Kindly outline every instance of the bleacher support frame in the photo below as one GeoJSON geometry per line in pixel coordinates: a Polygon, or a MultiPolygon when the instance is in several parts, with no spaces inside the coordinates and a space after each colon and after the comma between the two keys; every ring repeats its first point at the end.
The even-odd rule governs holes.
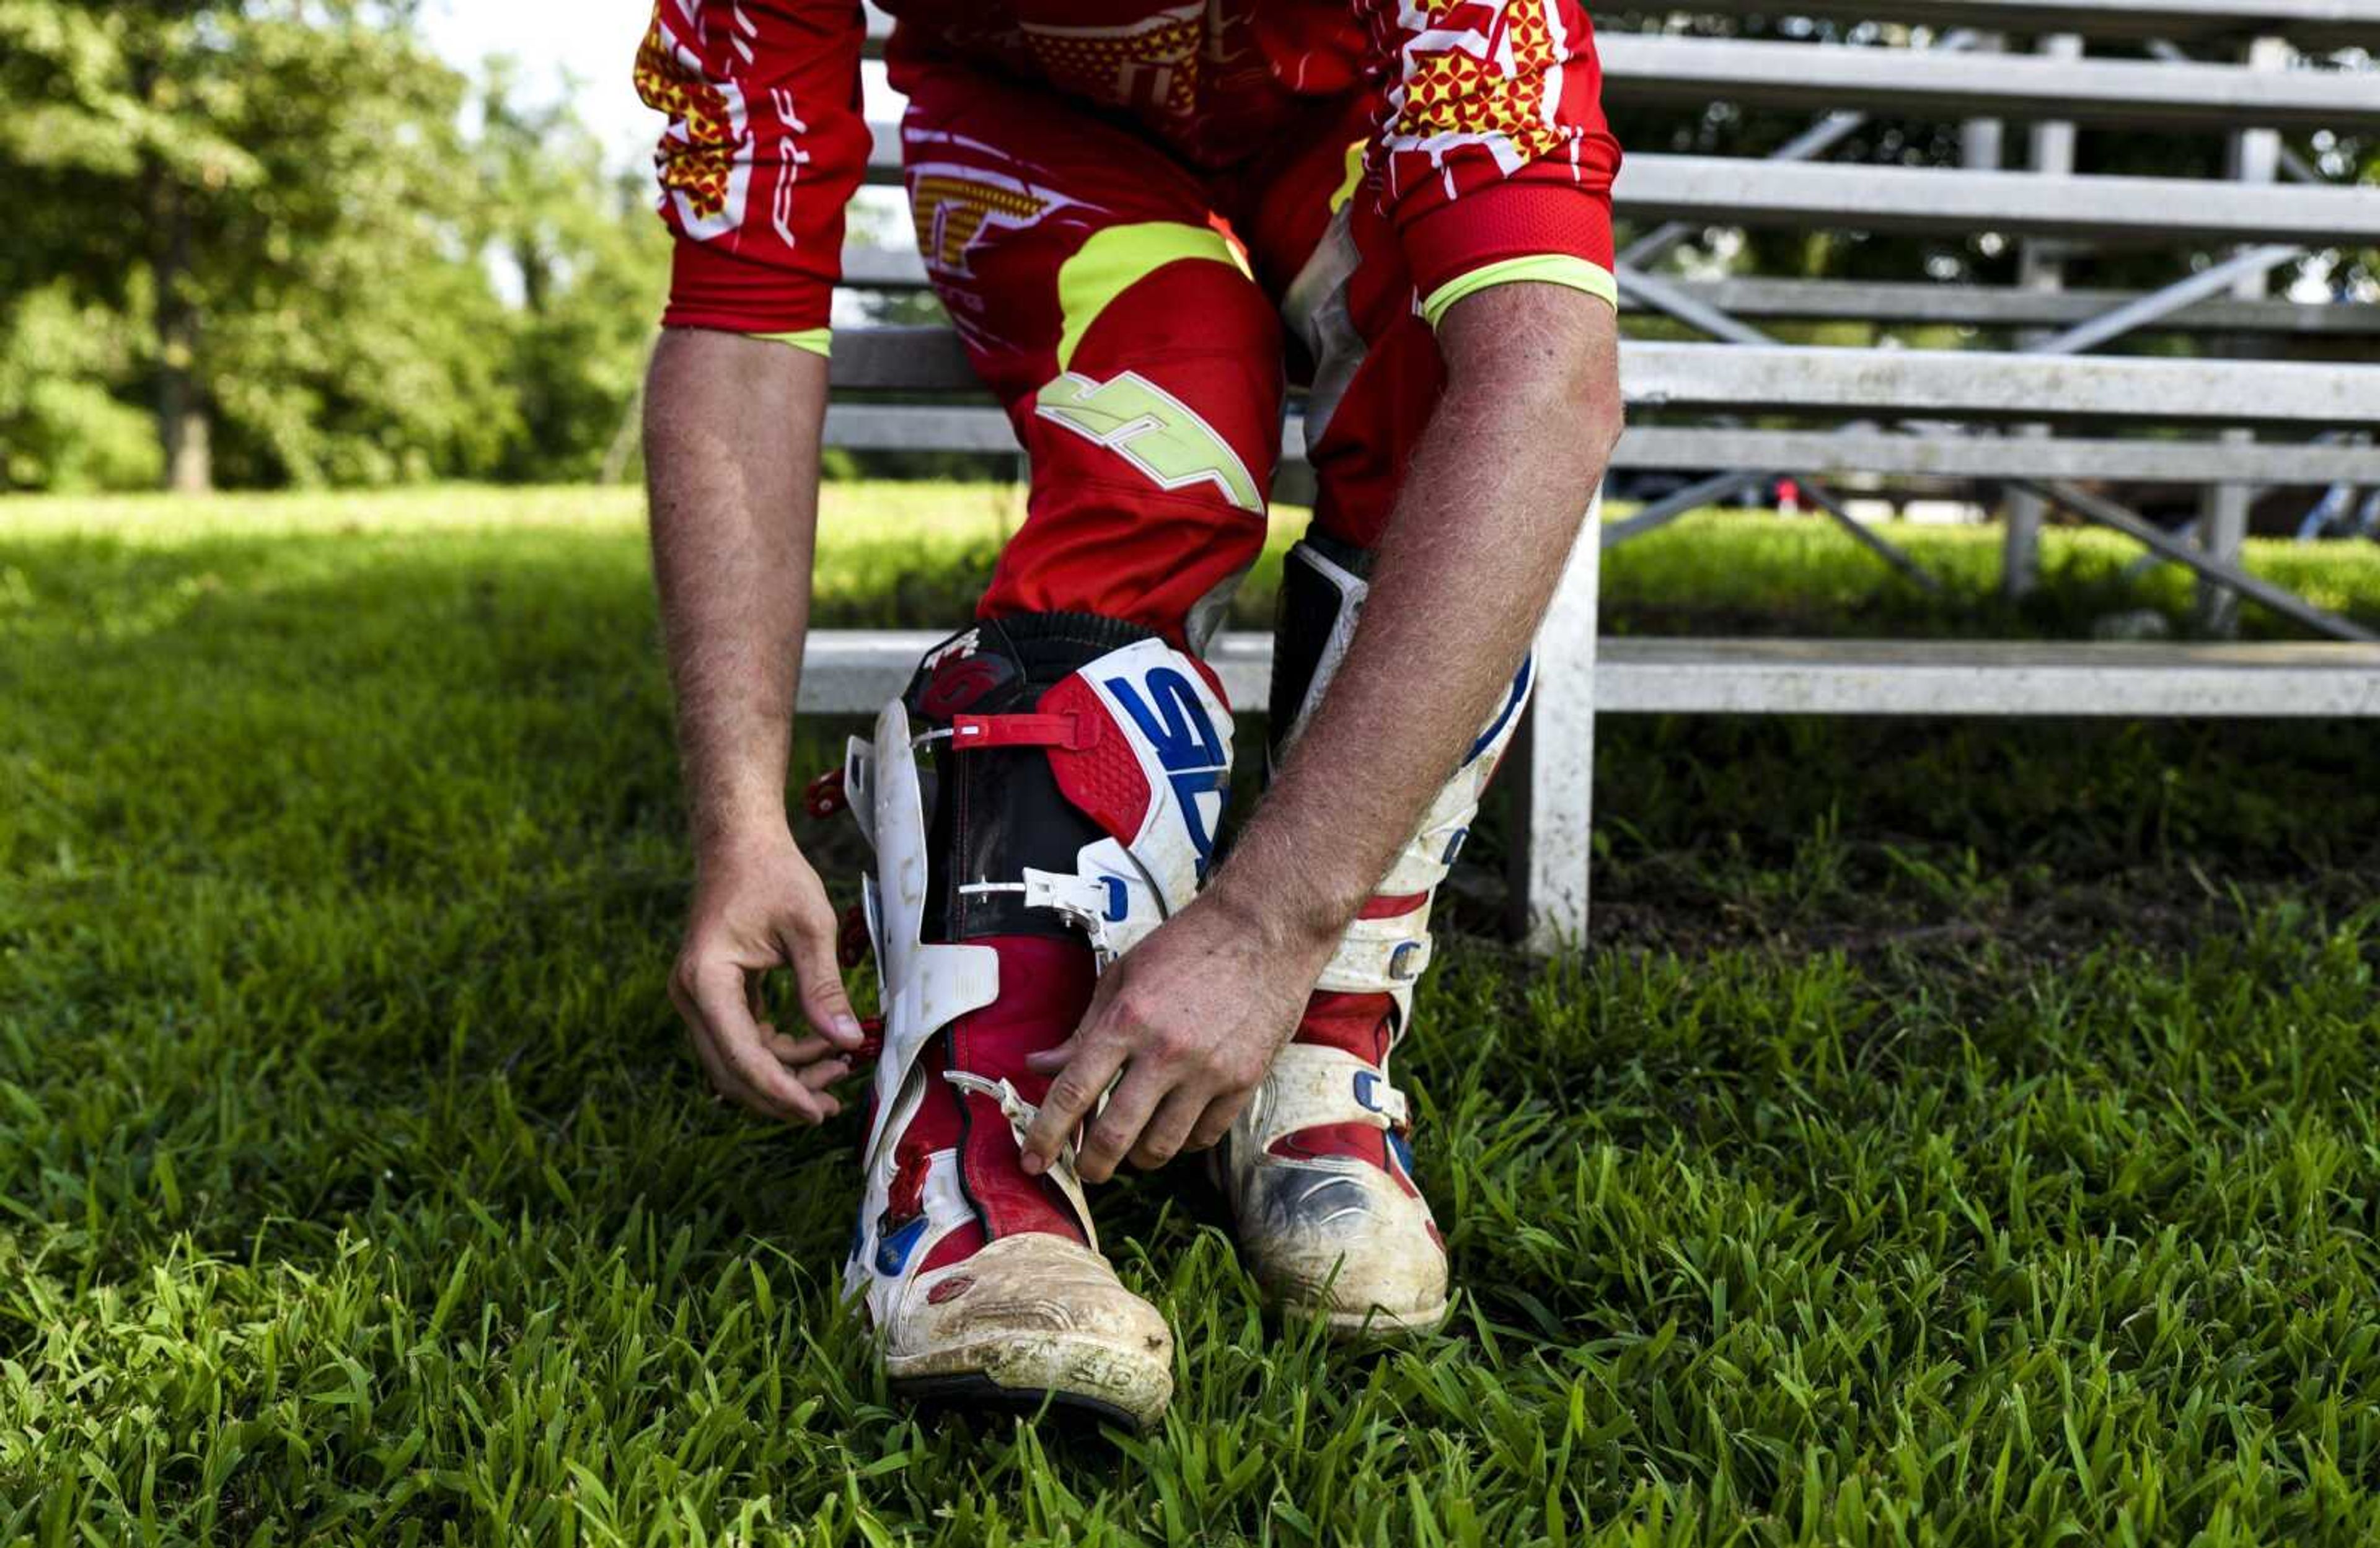
{"type": "MultiPolygon", "coordinates": [[[[2380,127],[2380,71],[2291,71],[2283,41],[2314,49],[2380,40],[2380,0],[1795,0],[1796,14],[1949,29],[1920,49],[1606,34],[1607,92],[1820,110],[1811,127],[1765,160],[1634,154],[1616,191],[1620,214],[1646,227],[1620,251],[1623,309],[1670,317],[1719,343],[1632,343],[1623,349],[1623,384],[1637,415],[1612,466],[1711,470],[1582,544],[1542,635],[1539,695],[1512,763],[1515,908],[1530,943],[1547,950],[1585,929],[1594,717],[1598,713],[1914,714],[2164,717],[2380,717],[2380,647],[2374,633],[2246,572],[2238,560],[2249,486],[2380,487],[2380,450],[2365,433],[2380,398],[2380,366],[2228,357],[2252,339],[2268,347],[2380,337],[2380,306],[2307,306],[2264,296],[2264,277],[2314,248],[2380,243],[2380,188],[2333,186],[2279,142],[2278,128],[2380,127]],[[1853,516],[1828,481],[1850,476],[1983,480],[2008,494],[2010,584],[2026,584],[2039,514],[2054,507],[2136,538],[2155,560],[2189,565],[2216,596],[2242,598],[2345,643],[2293,645],[1611,639],[1596,635],[1597,550],[1787,469],[1824,515],[1920,585],[1930,577],[1853,516]],[[2023,244],[2018,288],[1671,275],[1653,266],[1706,228],[1729,224],[1998,234],[2023,244]],[[2233,136],[2237,181],[2072,175],[2076,123],[2222,131],[2233,136]],[[1970,171],[1838,165],[1824,160],[1879,111],[1969,120],[1970,171]],[[2017,330],[2012,351],[1845,350],[1781,345],[1758,323],[1827,319],[2017,330]],[[2216,249],[2194,272],[2145,294],[2067,289],[2064,266],[2077,244],[2165,241],[2216,249]],[[2196,538],[2166,530],[2098,487],[2109,481],[2198,483],[2213,491],[2196,538]],[[2089,353],[2144,330],[2207,338],[2221,355],[2158,361],[2089,353]],[[2000,120],[2031,122],[2031,172],[1997,171],[2000,120]],[[2144,42],[2154,63],[2088,58],[2088,40],[2144,42]],[[2216,432],[2176,440],[2130,433],[2194,424],[2216,432]],[[2204,62],[2182,45],[2220,48],[2241,64],[2204,62]],[[2037,50],[2000,52],[2002,39],[2035,39],[2037,50]]],[[[1016,451],[1005,417],[980,399],[951,335],[936,328],[839,332],[828,440],[843,447],[1016,451]]],[[[810,642],[801,705],[811,713],[868,714],[896,689],[929,635],[820,633],[810,642]]],[[[1225,635],[1214,658],[1240,709],[1264,708],[1269,641],[1225,635]]],[[[856,248],[845,255],[846,283],[867,290],[916,290],[927,278],[916,253],[856,248]]],[[[898,131],[879,126],[871,175],[897,175],[898,131]]],[[[1698,0],[1701,12],[1776,14],[1765,0],[1698,0]]],[[[1301,425],[1285,426],[1284,460],[1303,458],[1301,425]]]]}

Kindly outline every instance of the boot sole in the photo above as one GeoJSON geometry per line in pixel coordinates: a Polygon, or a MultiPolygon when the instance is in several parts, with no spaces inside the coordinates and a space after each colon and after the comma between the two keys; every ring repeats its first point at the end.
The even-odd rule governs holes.
{"type": "Polygon", "coordinates": [[[1171,1366],[1103,1346],[1024,1345],[1014,1341],[937,1355],[929,1362],[939,1369],[917,1370],[926,1360],[887,1358],[888,1385],[898,1395],[912,1399],[1033,1412],[1048,1406],[1095,1417],[1137,1433],[1148,1431],[1160,1421],[1172,1397],[1171,1366]],[[1134,1391],[1154,1393],[1154,1400],[1133,1405],[1113,1395],[1134,1391]]]}
{"type": "Polygon", "coordinates": [[[1060,1415],[1077,1415],[1138,1433],[1148,1432],[1156,1421],[1145,1421],[1114,1403],[1062,1389],[1035,1389],[1003,1386],[980,1373],[892,1380],[888,1385],[894,1395],[910,1403],[1033,1415],[1047,1409],[1060,1415]]]}

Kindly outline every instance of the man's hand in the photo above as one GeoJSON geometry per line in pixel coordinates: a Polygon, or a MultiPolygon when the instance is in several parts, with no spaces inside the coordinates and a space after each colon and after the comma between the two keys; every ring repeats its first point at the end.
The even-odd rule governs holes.
{"type": "Polygon", "coordinates": [[[1054,1082],[1027,1139],[1027,1168],[1052,1159],[1120,1070],[1123,1080],[1085,1142],[1078,1164],[1086,1179],[1103,1179],[1124,1155],[1145,1167],[1220,1139],[1269,1066],[1340,938],[1508,688],[1561,574],[1621,424],[1615,313],[1602,299],[1560,285],[1513,283],[1458,300],[1439,325],[1447,381],[1378,548],[1369,597],[1343,664],[1208,893],[1145,939],[1101,979],[1086,1020],[1070,1041],[1029,1061],[1054,1082]]]}
{"type": "Polygon", "coordinates": [[[670,986],[699,1056],[719,1093],[767,1116],[820,1123],[840,1109],[825,1087],[844,1074],[862,1036],[835,971],[836,922],[818,878],[791,839],[784,814],[788,748],[807,617],[815,531],[819,434],[828,389],[824,359],[783,344],[694,329],[667,329],[656,351],[645,401],[652,548],[674,687],[698,877],[687,932],[670,986]],[[761,985],[773,968],[792,967],[813,1035],[795,1039],[765,1023],[761,985]]]}
{"type": "Polygon", "coordinates": [[[1278,929],[1239,909],[1229,897],[1210,891],[1163,925],[1101,976],[1085,1019],[1065,1044],[1027,1057],[1028,1068],[1056,1077],[1026,1139],[1024,1166],[1030,1174],[1045,1169],[1117,1076],[1123,1078],[1077,1153],[1077,1169],[1089,1181],[1106,1180],[1126,1156],[1143,1169],[1161,1166],[1182,1150],[1210,1147],[1226,1132],[1285,1042],[1334,945],[1328,937],[1284,944],[1278,929]]]}
{"type": "Polygon", "coordinates": [[[670,980],[672,996],[688,1026],[696,1051],[718,1093],[763,1116],[817,1124],[837,1115],[842,1105],[826,1088],[848,1075],[864,1034],[844,993],[836,958],[837,920],[820,880],[789,835],[782,830],[703,861],[686,938],[670,980]],[[763,984],[769,972],[790,967],[811,1035],[795,1038],[767,1022],[763,984]]]}

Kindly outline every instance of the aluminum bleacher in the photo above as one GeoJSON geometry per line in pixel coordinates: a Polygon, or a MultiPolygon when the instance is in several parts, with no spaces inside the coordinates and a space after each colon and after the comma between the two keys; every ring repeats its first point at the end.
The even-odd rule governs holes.
{"type": "Polygon", "coordinates": [[[1597,40],[1608,82],[1638,100],[1705,103],[1714,101],[1817,112],[1860,109],[1957,119],[1982,115],[2139,127],[2232,128],[2242,126],[2345,130],[2380,126],[2380,73],[2301,70],[2275,72],[2195,63],[2043,58],[1971,52],[1814,45],[1797,42],[1617,34],[1597,40]]]}
{"type": "MultiPolygon", "coordinates": [[[[1632,338],[1621,357],[1632,418],[1614,467],[1702,470],[1690,488],[1599,528],[1605,546],[1781,473],[1849,534],[1920,580],[1923,573],[1850,516],[1828,480],[1978,480],[2005,497],[2012,586],[2029,573],[2033,535],[2047,508],[2132,536],[2157,560],[2187,564],[2225,605],[2243,597],[2338,643],[2323,645],[1914,643],[1596,639],[1594,545],[1582,550],[1548,623],[1535,723],[1514,777],[1528,833],[1515,886],[1532,940],[1548,946],[1585,927],[1593,720],[1597,712],[2380,717],[2380,644],[2372,634],[2240,569],[2238,546],[2252,489],[2380,487],[2380,366],[2370,361],[2380,305],[2273,298],[2265,276],[2315,251],[2380,247],[2380,187],[2330,180],[2283,148],[2280,132],[2380,130],[2380,0],[1796,0],[1791,14],[1864,23],[1843,35],[1912,38],[1925,46],[1606,33],[1601,40],[1609,102],[1713,103],[1819,115],[1769,159],[1632,153],[1617,188],[1623,313],[1682,324],[1712,343],[1632,338]],[[1665,273],[1664,258],[1713,227],[1991,235],[2022,245],[2017,286],[1665,273]],[[2030,126],[2031,170],[1999,170],[1993,151],[1961,168],[1843,164],[1823,160],[1871,115],[2030,126]],[[2072,124],[2228,136],[2234,180],[2072,175],[2072,124]],[[2063,290],[2067,258],[2104,248],[2191,255],[2181,279],[2152,290],[2063,290]],[[2168,531],[2110,491],[2128,481],[2204,485],[2207,512],[2195,533],[2168,531]],[[1778,343],[1757,323],[1865,322],[1883,347],[1814,347],[1778,343]],[[1898,348],[1895,328],[1979,329],[2008,348],[1898,348]],[[2154,59],[2088,57],[2095,39],[2146,42],[2154,59]],[[2157,357],[2093,353],[2152,333],[2168,346],[2157,357]],[[2315,68],[2289,52],[2365,48],[2315,68]]],[[[1014,452],[1006,419],[978,392],[947,330],[890,327],[838,332],[829,442],[851,448],[1014,452]]],[[[820,635],[804,677],[805,708],[857,713],[887,697],[925,642],[902,634],[820,635]]],[[[926,277],[915,250],[853,248],[845,284],[863,292],[916,292],[926,277]]],[[[1262,708],[1269,641],[1227,636],[1217,659],[1239,706],[1262,708]]],[[[1708,0],[1681,16],[1779,15],[1774,5],[1708,0]]],[[[898,132],[878,127],[873,175],[897,177],[898,132]]],[[[1293,408],[1283,456],[1304,455],[1293,408]]]]}
{"type": "MultiPolygon", "coordinates": [[[[2370,46],[2380,25],[2380,8],[2370,0],[1797,0],[1785,13],[1854,20],[1881,20],[1937,27],[1973,27],[2017,34],[2070,34],[2106,40],[2166,40],[2182,43],[2212,43],[2276,35],[2305,49],[2370,46]]],[[[1711,15],[1779,15],[1774,0],[1705,0],[1691,9],[1711,15]]]]}

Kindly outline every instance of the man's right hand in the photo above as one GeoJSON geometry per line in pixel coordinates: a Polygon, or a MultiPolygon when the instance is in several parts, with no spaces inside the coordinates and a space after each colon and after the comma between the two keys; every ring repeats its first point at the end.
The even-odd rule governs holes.
{"type": "Polygon", "coordinates": [[[837,1115],[842,1106],[827,1088],[847,1076],[865,1035],[844,990],[837,960],[838,920],[818,877],[785,828],[781,828],[747,841],[709,846],[701,860],[686,939],[670,978],[672,997],[687,1023],[696,1050],[720,1095],[764,1116],[815,1124],[837,1115]],[[795,1037],[769,1023],[762,989],[767,974],[780,967],[792,970],[809,1035],[795,1037]]]}
{"type": "Polygon", "coordinates": [[[817,876],[795,844],[785,820],[784,784],[814,555],[820,433],[829,384],[823,357],[787,344],[696,328],[666,328],[654,355],[645,401],[652,548],[674,687],[698,877],[685,943],[671,976],[671,990],[716,1090],[759,1114],[817,1124],[841,1110],[826,1088],[847,1073],[863,1037],[836,971],[836,919],[817,876]],[[792,969],[810,1035],[795,1037],[767,1024],[762,983],[779,968],[792,969]]]}

